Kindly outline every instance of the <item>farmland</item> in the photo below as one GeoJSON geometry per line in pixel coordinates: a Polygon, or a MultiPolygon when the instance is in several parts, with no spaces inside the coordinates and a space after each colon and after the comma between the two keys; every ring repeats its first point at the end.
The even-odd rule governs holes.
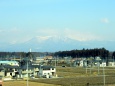
{"type": "MultiPolygon", "coordinates": [[[[29,80],[29,86],[38,86],[36,85],[45,86],[86,86],[88,82],[91,86],[96,86],[94,85],[100,86],[98,85],[103,86],[104,82],[104,78],[106,78],[105,79],[105,85],[110,86],[114,85],[112,86],[114,86],[115,82],[115,68],[113,67],[108,67],[104,68],[104,72],[103,71],[103,68],[100,68],[98,72],[98,68],[94,67],[96,68],[90,68],[92,69],[88,68],[86,71],[86,68],[78,67],[57,67],[57,74],[59,78],[52,78],[48,79],[42,78],[41,79],[29,80]],[[103,75],[103,72],[105,75],[105,77],[103,75]]],[[[4,82],[4,86],[22,86],[20,85],[26,86],[26,81],[6,81],[8,82],[4,82]]]]}

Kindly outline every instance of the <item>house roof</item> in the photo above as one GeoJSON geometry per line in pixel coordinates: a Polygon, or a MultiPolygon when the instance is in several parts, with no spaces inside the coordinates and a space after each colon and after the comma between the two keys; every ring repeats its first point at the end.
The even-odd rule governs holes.
{"type": "Polygon", "coordinates": [[[56,68],[52,66],[41,66],[42,69],[47,70],[51,68],[56,68]]]}
{"type": "Polygon", "coordinates": [[[20,67],[19,66],[15,66],[7,65],[2,65],[1,64],[0,69],[9,68],[14,68],[19,69],[20,67]]]}
{"type": "Polygon", "coordinates": [[[3,70],[5,68],[2,66],[0,66],[0,70],[3,70]]]}
{"type": "Polygon", "coordinates": [[[0,63],[19,63],[16,61],[0,61],[0,63]]]}
{"type": "MultiPolygon", "coordinates": [[[[51,68],[56,68],[53,66],[41,65],[29,65],[28,68],[30,69],[35,68],[40,68],[46,70],[47,70],[51,68]]],[[[25,70],[27,67],[27,66],[24,67],[26,67],[25,70]]]]}
{"type": "Polygon", "coordinates": [[[17,66],[13,66],[9,65],[4,65],[4,68],[14,68],[19,69],[21,67],[17,66]]]}

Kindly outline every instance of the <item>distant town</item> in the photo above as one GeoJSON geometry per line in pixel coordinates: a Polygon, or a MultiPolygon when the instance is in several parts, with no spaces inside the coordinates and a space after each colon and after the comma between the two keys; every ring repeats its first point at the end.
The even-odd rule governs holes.
{"type": "Polygon", "coordinates": [[[89,49],[77,50],[65,51],[61,51],[53,53],[49,52],[31,52],[31,50],[28,52],[0,52],[0,76],[3,80],[20,79],[25,79],[32,78],[30,79],[39,78],[54,78],[58,77],[56,73],[56,67],[60,66],[61,67],[85,67],[83,68],[90,67],[107,67],[105,66],[114,67],[115,65],[115,52],[110,52],[104,48],[99,48],[94,49],[89,49]]]}

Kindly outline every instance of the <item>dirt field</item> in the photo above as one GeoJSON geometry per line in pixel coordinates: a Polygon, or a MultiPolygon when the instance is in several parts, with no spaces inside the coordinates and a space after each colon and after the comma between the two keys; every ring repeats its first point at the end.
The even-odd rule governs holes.
{"type": "MultiPolygon", "coordinates": [[[[4,82],[3,85],[4,86],[27,86],[27,82],[25,81],[6,81],[8,82],[4,82]]],[[[29,86],[61,86],[59,85],[48,84],[42,83],[30,82],[29,81],[29,86]]]]}
{"type": "MultiPolygon", "coordinates": [[[[103,71],[102,69],[104,68],[100,68],[99,76],[98,73],[98,72],[97,68],[94,68],[90,70],[90,69],[87,70],[87,74],[86,71],[86,69],[84,68],[67,67],[65,68],[60,67],[58,68],[57,69],[57,75],[61,78],[56,78],[52,79],[54,78],[46,79],[44,78],[32,80],[29,81],[29,86],[87,86],[87,83],[89,83],[89,86],[103,86],[104,79],[103,78],[103,71]]],[[[114,66],[113,68],[111,67],[107,67],[109,68],[105,68],[105,83],[106,85],[104,86],[115,86],[115,70],[114,66]]],[[[3,86],[27,86],[26,84],[28,83],[25,81],[7,81],[6,83],[5,81],[3,86]]]]}
{"type": "MultiPolygon", "coordinates": [[[[27,82],[25,81],[6,81],[8,82],[4,82],[3,85],[4,86],[27,86],[27,82]]],[[[64,85],[60,85],[48,84],[35,82],[34,82],[29,82],[29,86],[62,86],[64,85]]],[[[105,85],[108,86],[115,86],[115,85],[105,85]]],[[[79,86],[77,85],[69,85],[72,86],[79,86]]],[[[97,86],[101,86],[103,85],[99,85],[97,86]]],[[[89,85],[92,86],[93,86],[93,85],[89,85]]],[[[83,86],[84,86],[84,85],[83,84],[83,86]]],[[[96,85],[94,85],[94,86],[95,86],[96,85]]]]}

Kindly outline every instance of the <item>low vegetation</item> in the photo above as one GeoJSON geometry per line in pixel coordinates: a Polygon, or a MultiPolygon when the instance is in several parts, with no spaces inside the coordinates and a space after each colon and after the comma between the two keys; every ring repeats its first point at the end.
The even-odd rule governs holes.
{"type": "MultiPolygon", "coordinates": [[[[25,81],[7,81],[3,83],[3,86],[27,86],[27,82],[25,81]]],[[[28,82],[29,86],[57,86],[59,85],[48,84],[35,82],[29,82],[29,84],[28,82]]]]}
{"type": "MultiPolygon", "coordinates": [[[[97,85],[98,86],[103,86],[104,83],[103,68],[100,68],[99,72],[98,69],[99,68],[94,67],[96,68],[87,68],[87,71],[86,68],[78,67],[57,67],[57,73],[59,78],[53,78],[47,79],[43,78],[34,80],[30,80],[29,83],[30,85],[28,86],[37,86],[39,84],[41,84],[41,85],[40,86],[87,86],[88,82],[89,84],[89,85],[93,86],[97,85]],[[44,84],[42,85],[42,82],[44,84]]],[[[108,67],[104,68],[105,72],[104,70],[105,74],[105,85],[108,86],[115,86],[115,68],[111,67],[108,67]]],[[[21,85],[21,84],[19,85],[19,83],[24,83],[26,84],[26,81],[21,82],[17,81],[15,82],[17,82],[17,86],[22,86],[21,85]]],[[[8,84],[10,85],[6,85],[6,83],[12,83],[10,82],[5,82],[5,86],[15,86],[14,84],[12,85],[8,84]]]]}
{"type": "MultiPolygon", "coordinates": [[[[99,75],[98,74],[98,68],[88,69],[87,70],[87,74],[86,72],[86,68],[82,68],[70,67],[63,68],[59,67],[61,68],[57,68],[57,73],[60,78],[52,79],[44,79],[34,80],[34,82],[38,82],[52,84],[64,86],[86,86],[88,82],[90,85],[96,85],[100,86],[98,85],[103,85],[104,80],[102,79],[104,78],[103,75],[103,68],[100,68],[99,75]]],[[[114,68],[105,68],[105,76],[106,74],[105,79],[105,83],[106,85],[115,84],[115,72],[114,68]]]]}

